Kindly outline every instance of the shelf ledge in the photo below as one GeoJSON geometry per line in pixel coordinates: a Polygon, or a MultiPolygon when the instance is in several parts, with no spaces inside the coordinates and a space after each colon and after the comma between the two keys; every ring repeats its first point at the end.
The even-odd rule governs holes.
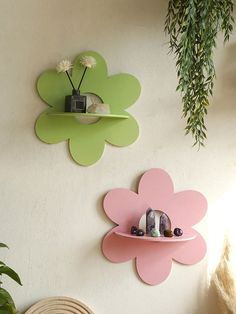
{"type": "Polygon", "coordinates": [[[196,235],[185,234],[179,237],[175,236],[171,237],[163,237],[165,236],[157,237],[153,237],[145,235],[143,236],[138,236],[132,235],[128,233],[120,232],[115,232],[116,235],[129,238],[143,241],[158,242],[181,242],[188,241],[192,240],[196,238],[196,235]]]}
{"type": "Polygon", "coordinates": [[[107,114],[89,113],[85,113],[67,112],[49,112],[48,115],[53,116],[67,116],[84,117],[88,118],[90,117],[107,118],[125,119],[129,118],[129,116],[127,115],[111,114],[107,114]]]}

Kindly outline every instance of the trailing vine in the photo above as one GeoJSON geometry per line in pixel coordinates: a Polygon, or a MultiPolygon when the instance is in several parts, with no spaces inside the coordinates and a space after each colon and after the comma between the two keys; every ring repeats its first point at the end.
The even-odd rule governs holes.
{"type": "Polygon", "coordinates": [[[175,54],[178,80],[177,90],[181,91],[183,108],[183,116],[186,120],[185,134],[192,134],[194,141],[194,145],[198,145],[199,148],[204,145],[204,141],[207,137],[206,133],[205,118],[208,112],[209,98],[213,93],[214,80],[216,76],[213,60],[213,51],[216,46],[216,39],[219,31],[224,32],[224,42],[228,41],[233,28],[234,19],[232,15],[234,4],[234,0],[169,0],[168,9],[165,24],[165,30],[169,37],[169,43],[170,51],[175,54]]]}

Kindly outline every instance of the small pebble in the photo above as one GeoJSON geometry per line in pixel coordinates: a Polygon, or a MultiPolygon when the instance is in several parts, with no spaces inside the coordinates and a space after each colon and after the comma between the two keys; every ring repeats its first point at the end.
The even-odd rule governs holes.
{"type": "Polygon", "coordinates": [[[131,231],[130,231],[132,235],[136,235],[138,230],[139,229],[135,226],[132,226],[131,229],[131,231]]]}
{"type": "Polygon", "coordinates": [[[182,236],[183,234],[183,233],[182,229],[178,228],[175,228],[174,231],[174,235],[177,236],[182,236]]]}
{"type": "Polygon", "coordinates": [[[160,232],[158,230],[152,229],[151,232],[151,236],[154,237],[160,237],[160,232]]]}
{"type": "Polygon", "coordinates": [[[144,231],[142,229],[138,229],[136,235],[139,236],[144,236],[144,231]]]}
{"type": "Polygon", "coordinates": [[[167,229],[165,230],[164,231],[164,236],[167,237],[173,237],[173,234],[171,230],[167,229]]]}

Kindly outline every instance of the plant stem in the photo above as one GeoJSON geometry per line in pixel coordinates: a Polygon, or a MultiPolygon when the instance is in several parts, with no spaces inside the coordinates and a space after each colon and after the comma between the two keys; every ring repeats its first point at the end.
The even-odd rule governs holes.
{"type": "Polygon", "coordinates": [[[70,76],[68,72],[69,71],[65,71],[65,73],[66,73],[69,80],[73,89],[74,91],[75,89],[75,88],[70,76]]]}
{"type": "Polygon", "coordinates": [[[84,71],[78,86],[78,90],[80,90],[80,87],[82,83],[84,77],[87,70],[87,67],[85,67],[84,71]]]}

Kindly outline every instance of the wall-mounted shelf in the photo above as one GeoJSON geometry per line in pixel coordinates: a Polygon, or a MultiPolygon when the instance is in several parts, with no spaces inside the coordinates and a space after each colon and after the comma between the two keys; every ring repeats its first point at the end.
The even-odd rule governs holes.
{"type": "MultiPolygon", "coordinates": [[[[115,223],[114,228],[107,233],[103,240],[102,247],[103,254],[112,262],[119,263],[134,259],[136,264],[137,271],[141,279],[146,283],[152,285],[158,284],[165,280],[170,275],[173,260],[182,264],[191,265],[201,261],[205,255],[206,251],[206,245],[202,236],[191,227],[199,222],[205,214],[207,209],[207,202],[204,196],[197,191],[189,190],[176,193],[170,176],[163,169],[152,169],[143,174],[138,185],[138,193],[127,189],[115,189],[107,193],[104,199],[104,210],[109,218],[115,223]],[[140,236],[130,234],[132,225],[138,227],[142,226],[143,220],[150,208],[162,214],[163,213],[169,218],[171,227],[164,230],[174,230],[179,227],[183,232],[183,236],[163,237],[152,237],[148,235],[140,236]]],[[[164,225],[160,223],[159,227],[164,225]]]]}
{"type": "Polygon", "coordinates": [[[105,118],[122,119],[126,119],[130,117],[127,115],[110,114],[106,114],[90,113],[86,113],[62,112],[52,112],[50,113],[46,113],[50,116],[67,116],[84,117],[88,118],[91,117],[105,118]]]}
{"type": "Polygon", "coordinates": [[[56,69],[45,71],[39,78],[37,84],[38,93],[42,99],[50,108],[41,113],[37,120],[35,127],[35,131],[38,137],[44,142],[50,144],[55,144],[64,141],[68,141],[68,147],[71,155],[74,160],[81,165],[86,166],[92,165],[100,159],[104,151],[105,142],[117,147],[122,147],[130,145],[138,138],[139,132],[139,128],[135,119],[125,110],[135,103],[139,96],[141,91],[141,87],[139,81],[132,75],[126,73],[122,73],[109,76],[107,66],[103,57],[94,51],[87,51],[80,54],[73,63],[73,68],[71,71],[71,80],[77,88],[83,78],[82,83],[79,90],[81,97],[87,96],[87,110],[89,107],[89,103],[96,104],[109,104],[109,108],[112,114],[85,113],[65,112],[65,96],[71,96],[72,92],[68,78],[65,73],[58,73],[56,69]],[[81,65],[81,60],[85,57],[91,57],[96,60],[96,66],[88,69],[84,77],[84,66],[81,65]]]}
{"type": "Polygon", "coordinates": [[[142,241],[159,242],[173,242],[171,243],[178,242],[183,242],[192,240],[196,238],[196,235],[192,234],[185,234],[179,237],[175,236],[171,237],[163,237],[165,236],[157,237],[153,237],[145,235],[143,236],[138,236],[132,235],[128,233],[120,232],[115,232],[118,236],[125,237],[133,239],[142,241]]]}

